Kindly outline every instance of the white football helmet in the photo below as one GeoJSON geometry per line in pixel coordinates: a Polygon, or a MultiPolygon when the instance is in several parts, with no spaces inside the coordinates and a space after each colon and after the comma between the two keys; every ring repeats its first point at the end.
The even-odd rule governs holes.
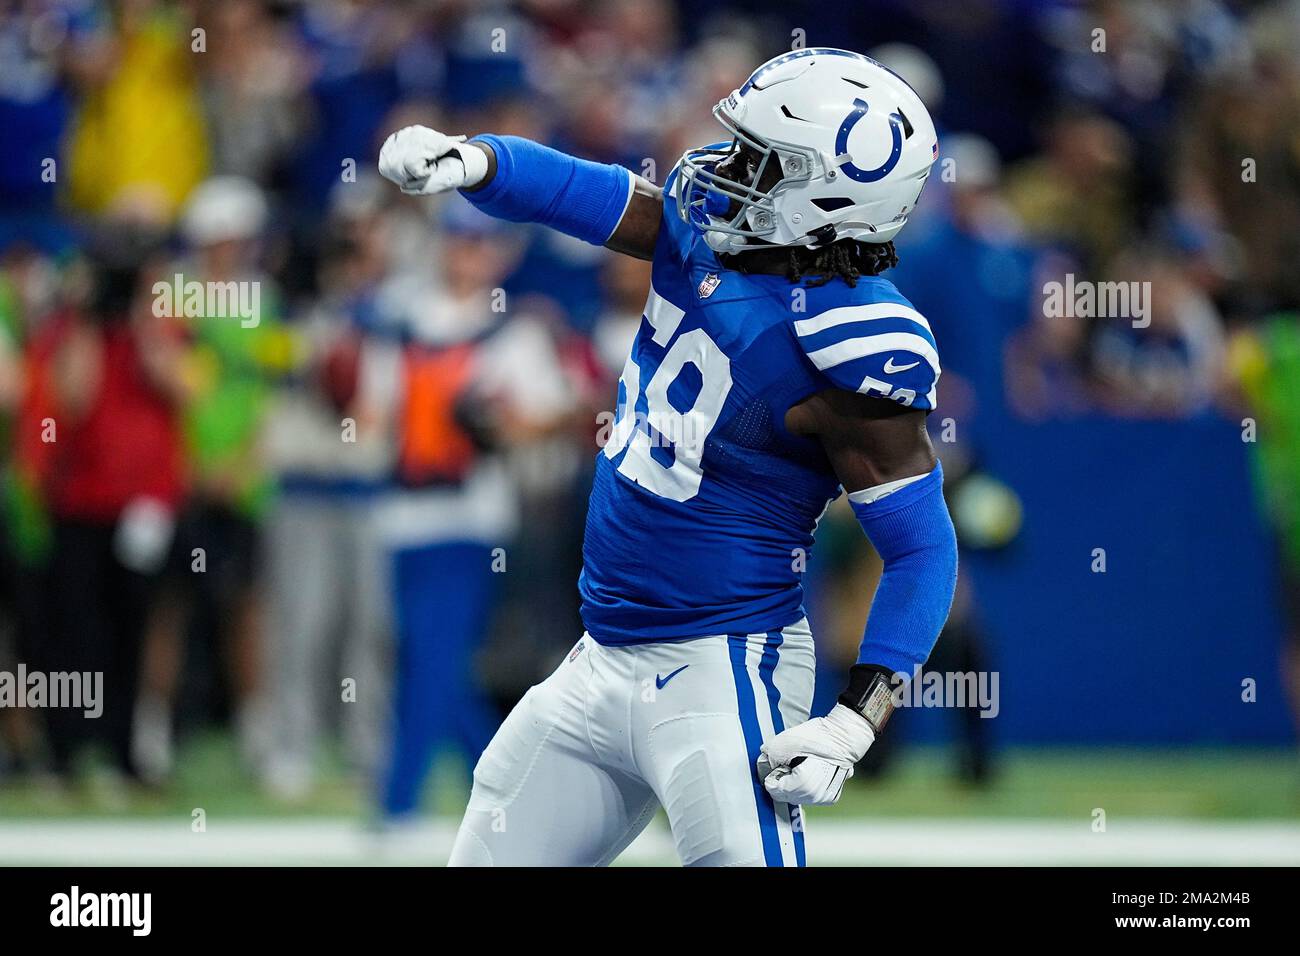
{"type": "Polygon", "coordinates": [[[887,243],[899,233],[916,205],[938,151],[936,131],[927,109],[912,87],[889,68],[865,55],[832,48],[811,48],[791,51],[766,62],[712,111],[734,141],[686,151],[679,164],[678,207],[680,216],[701,231],[714,251],[736,253],[769,245],[818,247],[846,238],[872,243],[887,243]],[[744,144],[762,156],[748,187],[715,173],[715,167],[744,144]],[[757,187],[770,163],[780,163],[781,178],[766,191],[757,187]]]}

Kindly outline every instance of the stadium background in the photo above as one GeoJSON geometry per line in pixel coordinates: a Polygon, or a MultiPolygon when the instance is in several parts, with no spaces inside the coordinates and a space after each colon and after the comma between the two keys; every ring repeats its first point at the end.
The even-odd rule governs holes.
{"type": "MultiPolygon", "coordinates": [[[[482,222],[451,201],[406,200],[372,174],[383,136],[414,121],[446,130],[516,132],[662,180],[683,149],[713,138],[708,109],[761,61],[797,43],[874,51],[922,91],[940,127],[940,159],[891,277],[933,321],[946,368],[935,432],[953,487],[965,569],[951,660],[999,673],[999,716],[963,721],[947,709],[903,713],[838,810],[812,815],[832,861],[1300,860],[1300,787],[1287,685],[1297,689],[1295,580],[1300,561],[1300,284],[1300,4],[1293,2],[867,2],[674,4],[665,0],[536,0],[522,3],[56,2],[7,3],[0,26],[0,457],[5,493],[0,669],[42,659],[55,643],[74,666],[110,653],[60,634],[58,620],[90,611],[65,573],[112,574],[111,563],[83,564],[66,533],[82,503],[52,475],[38,436],[61,375],[108,340],[92,288],[141,241],[141,277],[203,272],[255,278],[263,293],[258,327],[218,314],[139,331],[133,346],[166,362],[177,463],[144,452],[130,415],[102,414],[95,440],[140,471],[175,468],[176,550],[203,546],[214,569],[198,584],[175,554],[140,578],[148,611],[124,658],[143,661],[133,734],[139,780],[120,772],[105,744],[62,760],[40,713],[0,710],[0,861],[437,861],[465,794],[464,734],[448,731],[419,813],[387,820],[378,810],[390,745],[396,603],[392,556],[415,537],[456,538],[445,526],[400,527],[406,449],[433,427],[372,381],[412,342],[410,303],[503,292],[515,347],[502,349],[500,381],[482,409],[519,523],[504,513],[486,522],[507,563],[498,581],[461,578],[453,565],[427,565],[426,605],[441,622],[471,590],[492,614],[473,651],[473,681],[500,711],[551,667],[578,635],[575,582],[589,463],[649,274],[644,266],[545,232],[482,222]],[[1046,316],[1042,284],[1071,272],[1081,279],[1152,282],[1152,325],[1046,316]],[[341,419],[357,421],[357,441],[339,440],[341,419]]],[[[853,653],[878,569],[851,518],[831,512],[807,576],[826,702],[853,653]]],[[[672,858],[658,828],[632,858],[672,858]]],[[[134,472],[83,473],[82,494],[134,472]]],[[[93,416],[112,384],[77,395],[93,416]]]]}

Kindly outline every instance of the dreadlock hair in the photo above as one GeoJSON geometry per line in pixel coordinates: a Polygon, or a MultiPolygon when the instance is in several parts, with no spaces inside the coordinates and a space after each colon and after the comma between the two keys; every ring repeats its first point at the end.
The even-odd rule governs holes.
{"type": "Polygon", "coordinates": [[[798,247],[790,249],[787,276],[792,283],[797,283],[808,277],[815,277],[806,284],[813,286],[825,285],[835,278],[841,278],[852,288],[861,276],[875,276],[899,263],[893,241],[882,244],[873,244],[844,239],[818,249],[798,247]]]}
{"type": "Polygon", "coordinates": [[[810,287],[823,286],[838,277],[853,288],[862,276],[875,276],[898,264],[898,258],[893,241],[880,244],[867,243],[849,239],[843,239],[819,248],[798,247],[755,250],[726,256],[726,266],[744,273],[784,273],[791,283],[803,282],[810,287]],[[784,252],[784,259],[778,258],[784,252]]]}

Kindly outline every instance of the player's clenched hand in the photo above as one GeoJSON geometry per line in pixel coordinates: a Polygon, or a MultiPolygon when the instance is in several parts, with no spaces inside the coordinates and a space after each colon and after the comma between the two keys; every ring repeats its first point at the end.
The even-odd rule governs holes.
{"type": "Polygon", "coordinates": [[[839,703],[825,717],[814,718],[778,734],[762,745],[757,765],[760,778],[774,800],[795,805],[827,805],[835,803],[840,797],[845,781],[852,776],[854,764],[864,756],[876,737],[864,716],[839,703]]]}
{"type": "Polygon", "coordinates": [[[378,165],[380,174],[400,187],[402,192],[412,195],[430,195],[455,189],[472,187],[482,181],[487,171],[487,157],[480,148],[464,145],[466,136],[450,136],[419,125],[406,127],[390,135],[381,148],[378,165]]]}

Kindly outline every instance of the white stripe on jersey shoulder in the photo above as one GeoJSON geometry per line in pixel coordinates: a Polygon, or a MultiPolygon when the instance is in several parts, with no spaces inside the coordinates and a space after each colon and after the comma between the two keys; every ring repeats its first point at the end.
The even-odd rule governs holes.
{"type": "Polygon", "coordinates": [[[868,305],[844,306],[828,310],[816,316],[796,321],[794,325],[796,334],[802,337],[814,334],[846,323],[888,318],[900,318],[910,320],[918,324],[928,332],[932,331],[928,322],[924,316],[913,308],[895,303],[877,303],[868,305]]]}
{"type": "Polygon", "coordinates": [[[908,351],[924,357],[937,377],[940,370],[937,352],[923,336],[911,333],[890,332],[876,335],[851,338],[812,352],[807,356],[819,370],[824,371],[840,364],[864,357],[894,351],[908,351]]]}

